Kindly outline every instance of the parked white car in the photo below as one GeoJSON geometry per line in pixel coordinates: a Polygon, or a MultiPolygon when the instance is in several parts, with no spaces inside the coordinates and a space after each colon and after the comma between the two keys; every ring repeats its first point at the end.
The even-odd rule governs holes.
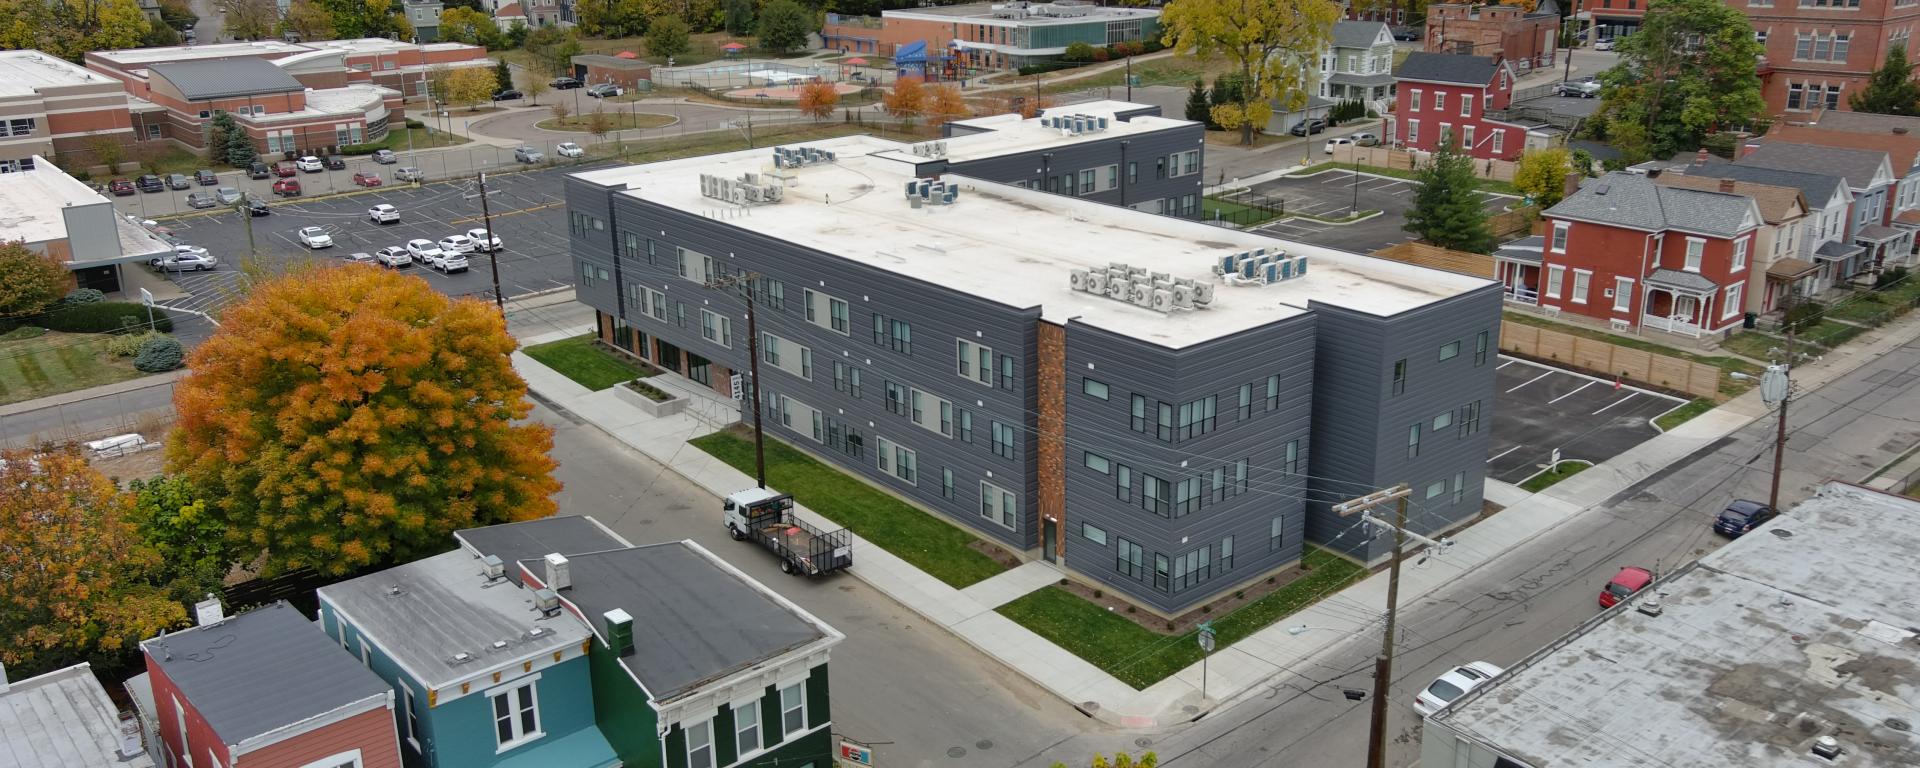
{"type": "Polygon", "coordinates": [[[465,235],[455,234],[444,238],[437,243],[441,250],[450,253],[468,254],[475,251],[477,244],[473,239],[465,235]]]}
{"type": "Polygon", "coordinates": [[[1502,673],[1502,668],[1485,661],[1475,661],[1455,668],[1443,674],[1416,696],[1413,708],[1422,717],[1428,716],[1444,708],[1450,703],[1502,673]]]}
{"type": "Polygon", "coordinates": [[[445,257],[445,252],[432,241],[424,239],[415,239],[407,242],[405,248],[415,263],[437,268],[437,262],[445,257]]]}
{"type": "Polygon", "coordinates": [[[398,246],[391,246],[376,251],[374,255],[376,261],[383,267],[394,269],[410,267],[413,263],[412,257],[406,248],[398,246]]]}
{"type": "Polygon", "coordinates": [[[330,235],[321,227],[306,227],[298,230],[298,238],[305,246],[311,249],[318,249],[332,247],[333,243],[330,235]]]}
{"type": "Polygon", "coordinates": [[[174,255],[159,258],[152,266],[164,272],[207,271],[217,267],[217,259],[209,254],[205,249],[194,246],[178,246],[174,255]]]}
{"type": "Polygon", "coordinates": [[[355,263],[376,263],[376,257],[372,254],[364,252],[355,252],[345,256],[347,261],[355,263]]]}
{"type": "Polygon", "coordinates": [[[401,214],[395,206],[388,204],[379,204],[367,209],[368,216],[371,222],[378,224],[399,222],[401,214]]]}
{"type": "Polygon", "coordinates": [[[465,235],[474,242],[474,250],[480,252],[496,252],[503,249],[503,243],[496,233],[489,239],[488,230],[484,228],[470,229],[465,235]]]}
{"type": "Polygon", "coordinates": [[[304,156],[299,158],[295,161],[295,165],[298,170],[302,172],[320,172],[324,170],[324,163],[320,158],[313,156],[304,156]]]}
{"type": "Polygon", "coordinates": [[[561,156],[565,157],[574,158],[583,157],[585,154],[585,150],[574,142],[563,142],[556,147],[556,153],[561,156]]]}
{"type": "Polygon", "coordinates": [[[442,250],[440,260],[429,265],[447,274],[469,271],[469,260],[467,255],[457,252],[442,250]]]}
{"type": "Polygon", "coordinates": [[[1355,145],[1355,141],[1349,137],[1333,137],[1326,141],[1324,150],[1326,154],[1333,154],[1340,147],[1350,147],[1355,145]]]}

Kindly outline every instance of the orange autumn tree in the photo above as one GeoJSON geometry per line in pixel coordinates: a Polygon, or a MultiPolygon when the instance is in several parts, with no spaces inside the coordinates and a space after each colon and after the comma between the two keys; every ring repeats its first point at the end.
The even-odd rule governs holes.
{"type": "Polygon", "coordinates": [[[829,117],[839,100],[839,93],[833,84],[814,79],[801,86],[798,95],[798,107],[801,112],[817,120],[829,117]]]}
{"type": "Polygon", "coordinates": [[[294,275],[258,286],[245,301],[223,311],[221,328],[188,359],[191,373],[176,384],[175,404],[180,418],[168,446],[169,466],[192,482],[226,524],[228,537],[249,551],[263,551],[269,574],[308,566],[330,576],[446,550],[456,529],[544,517],[555,511],[551,428],[537,423],[515,423],[530,414],[525,385],[508,358],[517,345],[493,306],[473,299],[450,300],[417,277],[401,277],[367,265],[343,265],[294,275]]]}
{"type": "Polygon", "coordinates": [[[890,115],[909,124],[922,113],[927,96],[922,78],[915,76],[899,77],[890,89],[883,95],[882,104],[885,111],[890,115]]]}
{"type": "Polygon", "coordinates": [[[964,119],[970,116],[970,109],[957,86],[950,84],[941,84],[926,88],[925,110],[929,125],[938,126],[957,120],[964,119]]]}
{"type": "Polygon", "coordinates": [[[48,452],[0,451],[0,575],[0,657],[15,679],[90,659],[110,658],[186,618],[184,608],[152,583],[162,564],[159,554],[141,541],[129,519],[135,501],[73,451],[48,452]]]}

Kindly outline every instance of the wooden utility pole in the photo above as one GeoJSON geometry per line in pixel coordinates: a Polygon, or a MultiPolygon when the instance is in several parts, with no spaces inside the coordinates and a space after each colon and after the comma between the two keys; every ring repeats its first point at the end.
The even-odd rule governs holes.
{"type": "Polygon", "coordinates": [[[1384,524],[1371,516],[1371,510],[1390,501],[1396,501],[1396,514],[1393,529],[1393,544],[1389,572],[1389,582],[1382,649],[1375,661],[1374,686],[1369,733],[1367,768],[1385,768],[1385,737],[1396,626],[1399,579],[1406,535],[1408,486],[1401,484],[1335,505],[1331,508],[1343,518],[1358,513],[1362,516],[1362,524],[1384,524]]]}
{"type": "Polygon", "coordinates": [[[731,276],[718,279],[709,279],[705,286],[710,289],[739,288],[746,301],[748,330],[749,371],[748,384],[743,390],[743,396],[751,398],[755,454],[756,487],[766,488],[766,477],[761,397],[758,388],[758,363],[759,359],[754,290],[754,285],[760,276],[753,272],[742,272],[731,276]]]}

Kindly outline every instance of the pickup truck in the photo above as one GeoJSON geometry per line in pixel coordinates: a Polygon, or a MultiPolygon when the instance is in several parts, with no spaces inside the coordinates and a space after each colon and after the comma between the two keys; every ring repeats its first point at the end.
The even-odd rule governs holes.
{"type": "Polygon", "coordinates": [[[723,500],[723,518],[729,533],[735,541],[751,539],[781,558],[781,569],[784,573],[816,576],[848,567],[852,564],[851,535],[847,530],[823,531],[798,519],[794,511],[795,504],[791,496],[767,488],[753,488],[731,494],[723,500]]]}

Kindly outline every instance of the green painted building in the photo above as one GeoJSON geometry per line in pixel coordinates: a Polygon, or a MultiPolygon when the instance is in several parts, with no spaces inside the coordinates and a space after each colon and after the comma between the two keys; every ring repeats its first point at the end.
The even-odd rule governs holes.
{"type": "Polygon", "coordinates": [[[649,768],[831,767],[833,750],[828,653],[843,637],[839,632],[689,540],[634,547],[586,516],[556,518],[461,531],[456,536],[470,553],[500,557],[513,577],[590,626],[593,636],[588,653],[595,721],[625,766],[649,768]]]}

